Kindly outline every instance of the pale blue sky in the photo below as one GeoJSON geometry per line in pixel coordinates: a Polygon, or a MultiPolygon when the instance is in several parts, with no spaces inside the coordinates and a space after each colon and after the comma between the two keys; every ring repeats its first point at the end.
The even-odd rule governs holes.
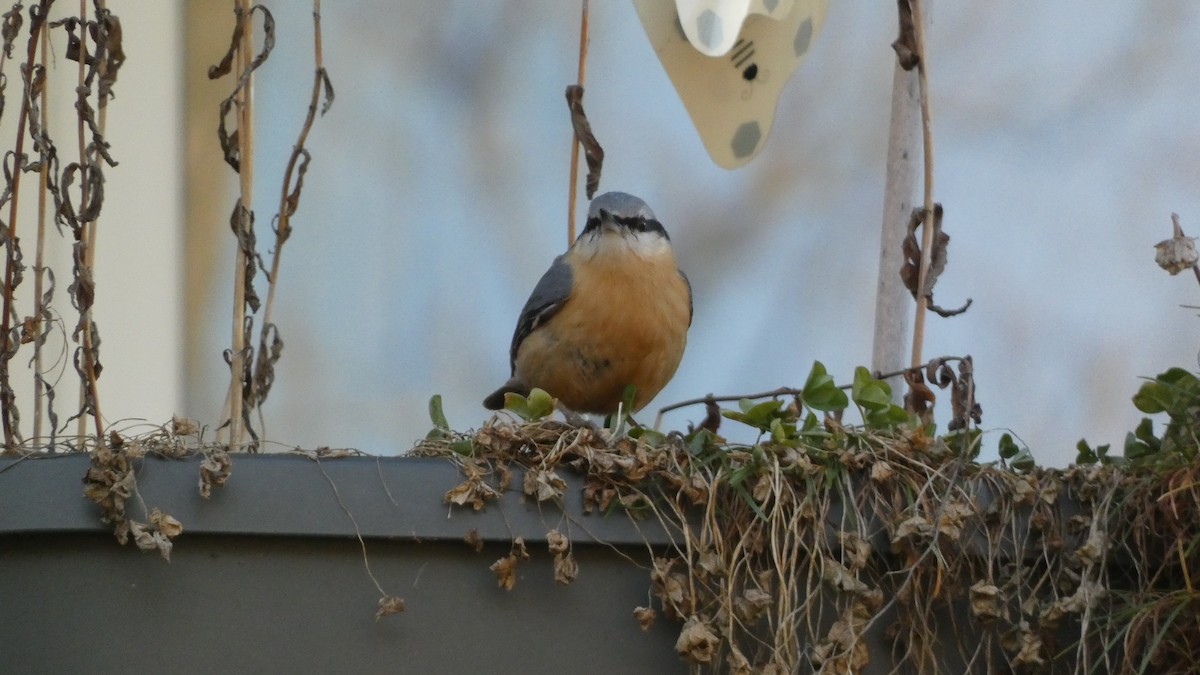
{"type": "MultiPolygon", "coordinates": [[[[533,1],[327,4],[324,9],[326,61],[338,93],[334,109],[311,133],[313,162],[285,256],[278,322],[287,346],[267,413],[269,436],[286,444],[351,446],[379,454],[405,451],[428,430],[425,402],[439,392],[456,428],[478,427],[488,417],[479,400],[508,376],[507,349],[517,311],[549,261],[564,248],[569,127],[562,89],[575,78],[578,4],[533,1]]],[[[1054,3],[934,3],[930,68],[937,165],[936,198],[946,206],[951,260],[935,297],[949,307],[971,296],[976,303],[964,317],[929,322],[925,354],[974,355],[985,429],[1013,429],[1046,464],[1068,463],[1079,437],[1118,444],[1140,417],[1129,400],[1143,377],[1177,365],[1196,368],[1199,318],[1180,304],[1200,304],[1200,290],[1190,278],[1170,278],[1153,264],[1153,244],[1169,235],[1171,210],[1181,213],[1185,229],[1200,233],[1200,119],[1195,108],[1200,62],[1200,5],[1189,1],[1103,5],[1074,0],[1054,3]]],[[[602,186],[645,197],[666,225],[695,288],[696,313],[688,350],[677,376],[650,408],[707,393],[742,393],[801,383],[814,359],[844,382],[870,355],[895,27],[894,4],[834,3],[811,56],[784,90],[769,145],[750,166],[731,172],[712,165],[648,43],[630,2],[594,3],[586,107],[607,156],[602,186]]],[[[280,11],[277,51],[259,74],[258,204],[270,205],[308,96],[309,13],[280,11]]],[[[212,329],[213,379],[191,384],[192,415],[215,415],[224,387],[219,355],[229,331],[219,324],[212,329]]],[[[228,301],[223,281],[208,310],[223,318],[228,301]]],[[[667,416],[676,429],[702,415],[697,408],[667,416]]],[[[997,430],[984,441],[993,455],[997,430]]]]}

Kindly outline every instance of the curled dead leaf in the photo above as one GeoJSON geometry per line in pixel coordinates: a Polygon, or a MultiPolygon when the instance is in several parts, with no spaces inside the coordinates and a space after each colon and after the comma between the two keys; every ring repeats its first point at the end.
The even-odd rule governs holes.
{"type": "Polygon", "coordinates": [[[710,663],[718,651],[721,640],[706,620],[698,615],[692,615],[687,619],[675,645],[676,650],[680,657],[689,662],[695,664],[710,663]]]}
{"type": "Polygon", "coordinates": [[[384,595],[379,600],[375,620],[378,621],[383,618],[401,613],[406,609],[404,600],[398,597],[384,595]]]}
{"type": "Polygon", "coordinates": [[[891,466],[887,461],[881,460],[873,464],[870,471],[870,479],[879,484],[885,484],[892,478],[895,472],[891,466]]]}
{"type": "Polygon", "coordinates": [[[566,488],[566,483],[555,471],[547,469],[531,469],[525,472],[523,483],[523,490],[524,494],[535,497],[538,502],[561,499],[566,488]]]}
{"type": "Polygon", "coordinates": [[[649,607],[636,607],[633,613],[642,631],[648,631],[654,623],[656,616],[655,610],[649,607]]]}
{"type": "Polygon", "coordinates": [[[754,587],[746,590],[734,600],[734,613],[742,622],[749,623],[756,621],[772,607],[772,600],[771,595],[754,587]]]}
{"type": "Polygon", "coordinates": [[[681,574],[671,570],[678,559],[655,558],[651,574],[651,578],[653,591],[663,604],[664,609],[669,617],[681,616],[685,598],[686,578],[681,574]]]}
{"type": "Polygon", "coordinates": [[[869,560],[872,550],[870,542],[857,532],[843,532],[838,533],[838,539],[841,545],[842,555],[843,560],[849,570],[856,572],[865,568],[869,560]]]}
{"type": "Polygon", "coordinates": [[[567,537],[559,532],[556,528],[548,532],[546,536],[550,553],[555,554],[561,554],[568,551],[570,543],[567,537]]]}
{"type": "Polygon", "coordinates": [[[144,551],[152,551],[157,550],[166,561],[170,562],[170,555],[173,545],[169,538],[167,537],[154,526],[132,520],[127,520],[122,524],[127,524],[128,531],[137,547],[144,551]]]}
{"type": "Polygon", "coordinates": [[[499,559],[492,564],[489,569],[496,575],[499,588],[510,591],[515,587],[517,558],[514,554],[510,554],[499,559]]]}
{"type": "Polygon", "coordinates": [[[892,538],[893,549],[897,545],[909,539],[926,539],[931,536],[933,529],[931,524],[923,517],[919,515],[913,515],[903,521],[897,526],[892,538]]]}
{"type": "Polygon", "coordinates": [[[531,558],[525,543],[523,537],[516,537],[513,541],[513,550],[519,559],[523,561],[527,561],[531,558]]]}
{"type": "Polygon", "coordinates": [[[1196,237],[1185,237],[1177,214],[1172,212],[1173,232],[1173,237],[1155,244],[1156,251],[1155,262],[1163,269],[1173,275],[1196,266],[1200,258],[1195,245],[1196,237]]]}
{"type": "Polygon", "coordinates": [[[200,495],[206,499],[211,497],[212,488],[223,486],[231,476],[232,464],[229,453],[223,447],[204,452],[200,465],[199,490],[200,495]]]}
{"type": "Polygon", "coordinates": [[[571,552],[562,553],[556,554],[554,560],[554,576],[556,583],[563,585],[567,585],[573,582],[578,574],[578,565],[571,552]]]}
{"type": "Polygon", "coordinates": [[[162,513],[158,508],[154,508],[150,515],[149,521],[154,526],[167,538],[172,539],[182,533],[182,524],[175,518],[167,514],[162,513]]]}
{"type": "Polygon", "coordinates": [[[172,433],[178,436],[195,436],[199,434],[199,428],[198,423],[194,420],[189,418],[173,415],[171,423],[172,433]]]}
{"type": "Polygon", "coordinates": [[[989,584],[983,581],[979,581],[972,585],[969,591],[971,613],[977,618],[986,624],[1007,617],[1004,605],[1004,598],[999,588],[993,584],[989,584]]]}
{"type": "Polygon", "coordinates": [[[472,528],[464,537],[464,541],[477,553],[481,552],[484,546],[484,541],[476,528],[472,528]]]}
{"type": "Polygon", "coordinates": [[[1042,655],[1043,642],[1034,632],[1027,621],[1021,620],[1015,628],[1002,634],[1000,642],[1003,648],[1011,653],[1015,651],[1016,655],[1011,661],[1012,665],[1018,667],[1041,666],[1046,663],[1042,655]]]}
{"type": "Polygon", "coordinates": [[[868,585],[858,579],[856,575],[839,562],[830,558],[823,558],[821,568],[822,579],[840,591],[852,593],[863,593],[869,590],[868,585]]]}
{"type": "Polygon", "coordinates": [[[973,509],[965,503],[957,501],[948,501],[942,505],[938,518],[938,530],[940,534],[956,541],[961,538],[964,527],[975,514],[973,509]]]}
{"type": "Polygon", "coordinates": [[[471,476],[445,493],[444,498],[445,503],[463,506],[470,504],[474,510],[479,511],[483,509],[486,501],[497,499],[501,494],[489,485],[479,476],[471,476]]]}

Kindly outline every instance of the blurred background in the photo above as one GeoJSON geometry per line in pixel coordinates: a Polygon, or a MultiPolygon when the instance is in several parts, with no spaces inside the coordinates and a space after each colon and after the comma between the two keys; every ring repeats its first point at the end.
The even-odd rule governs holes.
{"type": "MultiPolygon", "coordinates": [[[[404,452],[428,431],[427,401],[441,393],[451,425],[465,431],[489,418],[479,401],[508,376],[508,347],[517,313],[550,260],[565,248],[570,127],[562,90],[576,79],[579,3],[556,0],[394,2],[377,0],[323,6],[324,58],[338,96],[330,113],[317,121],[307,142],[313,158],[283,258],[276,321],[286,346],[265,411],[266,437],[286,447],[328,445],[384,454],[404,452]]],[[[945,307],[975,301],[962,317],[929,319],[924,355],[973,355],[988,458],[1002,429],[1015,433],[1042,464],[1066,465],[1077,440],[1119,445],[1141,416],[1129,401],[1141,381],[1172,366],[1197,367],[1198,338],[1200,291],[1190,274],[1171,278],[1155,265],[1153,244],[1169,236],[1172,210],[1190,234],[1200,233],[1200,115],[1196,115],[1200,5],[1191,0],[1107,4],[1067,0],[1054,3],[932,3],[929,67],[937,168],[935,199],[945,205],[950,261],[934,296],[945,307]]],[[[841,382],[870,362],[896,28],[894,4],[832,2],[823,32],[783,93],[767,148],[747,167],[730,172],[712,164],[643,32],[631,2],[593,2],[585,108],[606,156],[601,188],[643,196],[666,225],[695,291],[695,319],[679,373],[649,409],[686,398],[799,386],[816,359],[841,382]]],[[[225,397],[235,241],[228,227],[238,179],[221,161],[216,137],[217,105],[233,81],[207,81],[206,71],[227,49],[234,18],[228,0],[157,3],[109,0],[123,24],[127,59],[110,108],[110,140],[121,166],[111,170],[99,244],[96,311],[106,368],[100,382],[106,418],[165,421],[175,412],[215,424],[225,397]]],[[[277,25],[276,49],[257,75],[255,211],[264,252],[286,162],[306,111],[312,74],[312,21],[308,2],[270,3],[277,25]]],[[[703,414],[695,407],[668,414],[665,426],[680,429],[703,414]]]]}

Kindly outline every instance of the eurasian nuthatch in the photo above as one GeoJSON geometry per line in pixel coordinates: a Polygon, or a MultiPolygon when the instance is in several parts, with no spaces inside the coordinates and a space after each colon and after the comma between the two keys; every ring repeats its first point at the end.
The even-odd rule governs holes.
{"type": "Polygon", "coordinates": [[[484,400],[484,407],[494,410],[504,407],[504,395],[510,391],[526,395],[535,387],[547,391],[565,407],[579,413],[614,414],[628,385],[637,389],[631,413],[650,402],[674,375],[683,355],[692,316],[691,285],[678,267],[666,231],[643,200],[622,192],[609,192],[592,200],[586,226],[568,251],[556,258],[536,286],[520,314],[510,348],[511,379],[484,400]]]}

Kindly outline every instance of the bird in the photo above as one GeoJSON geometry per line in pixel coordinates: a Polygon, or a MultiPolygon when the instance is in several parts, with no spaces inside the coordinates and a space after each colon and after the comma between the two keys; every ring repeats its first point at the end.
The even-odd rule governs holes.
{"type": "Polygon", "coordinates": [[[556,257],[533,290],[520,313],[510,347],[511,378],[482,402],[486,409],[503,409],[507,392],[528,396],[533,387],[545,390],[571,413],[616,414],[629,385],[636,389],[632,407],[624,412],[635,413],[653,399],[672,378],[683,356],[694,311],[690,281],[677,264],[667,232],[648,205],[638,197],[622,192],[607,192],[592,200],[584,229],[565,253],[556,257]]]}

